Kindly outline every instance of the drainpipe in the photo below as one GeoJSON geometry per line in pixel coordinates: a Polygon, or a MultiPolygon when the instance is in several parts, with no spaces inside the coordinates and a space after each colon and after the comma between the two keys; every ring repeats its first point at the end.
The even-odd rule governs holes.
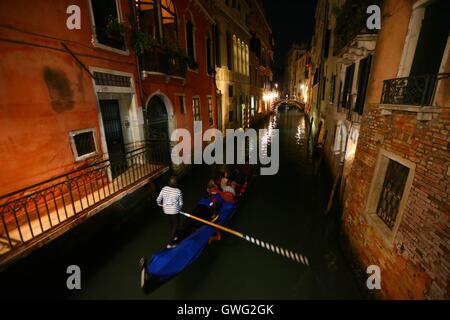
{"type": "MultiPolygon", "coordinates": [[[[142,114],[145,102],[145,94],[142,83],[142,76],[140,67],[140,63],[138,55],[134,52],[134,57],[135,57],[138,81],[140,96],[141,104],[142,106],[141,109],[142,114]]],[[[135,19],[133,20],[131,25],[131,20],[130,22],[133,32],[133,23],[137,29],[138,28],[138,24],[137,17],[136,8],[134,4],[134,0],[130,0],[130,4],[132,15],[132,19],[135,19]]],[[[144,133],[144,142],[146,138],[145,135],[145,131],[144,133]]],[[[144,122],[145,124],[145,120],[144,118],[144,122]]]]}

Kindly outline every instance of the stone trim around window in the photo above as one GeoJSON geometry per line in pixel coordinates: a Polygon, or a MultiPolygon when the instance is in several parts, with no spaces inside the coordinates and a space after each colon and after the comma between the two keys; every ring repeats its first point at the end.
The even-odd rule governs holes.
{"type": "Polygon", "coordinates": [[[439,107],[426,106],[422,107],[421,106],[405,105],[380,104],[381,114],[387,116],[392,115],[394,111],[400,111],[407,112],[416,113],[417,117],[417,120],[422,121],[429,121],[433,119],[433,117],[439,113],[440,109],[439,107]]]}
{"type": "Polygon", "coordinates": [[[401,223],[414,178],[416,165],[412,162],[384,149],[380,149],[375,168],[364,213],[370,226],[372,226],[378,234],[386,248],[391,249],[394,247],[394,241],[401,223]],[[397,215],[395,224],[392,231],[377,214],[376,212],[381,194],[388,166],[390,160],[396,161],[409,169],[408,175],[397,215]]]}

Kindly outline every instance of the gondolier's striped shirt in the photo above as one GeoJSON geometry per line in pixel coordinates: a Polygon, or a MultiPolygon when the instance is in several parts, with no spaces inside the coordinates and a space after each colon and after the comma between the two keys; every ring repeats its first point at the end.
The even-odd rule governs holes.
{"type": "Polygon", "coordinates": [[[183,205],[183,199],[182,194],[180,189],[168,187],[164,187],[161,191],[157,199],[157,204],[163,207],[164,213],[168,215],[174,215],[179,213],[183,205]]]}

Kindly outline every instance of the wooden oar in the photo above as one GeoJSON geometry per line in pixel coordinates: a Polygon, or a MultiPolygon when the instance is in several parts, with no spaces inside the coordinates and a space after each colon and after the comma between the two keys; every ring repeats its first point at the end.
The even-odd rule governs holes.
{"type": "Polygon", "coordinates": [[[279,255],[281,255],[296,262],[300,263],[306,266],[309,266],[309,262],[307,257],[301,254],[285,249],[279,247],[254,238],[237,231],[233,230],[200,218],[184,212],[179,213],[189,218],[223,231],[263,248],[279,255]]]}

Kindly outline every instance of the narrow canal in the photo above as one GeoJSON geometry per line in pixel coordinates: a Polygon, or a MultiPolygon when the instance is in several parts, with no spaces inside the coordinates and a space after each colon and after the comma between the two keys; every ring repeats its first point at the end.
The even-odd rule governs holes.
{"type": "MultiPolygon", "coordinates": [[[[355,279],[346,263],[339,245],[337,229],[324,214],[329,192],[324,175],[315,175],[307,141],[307,121],[302,111],[293,110],[281,112],[271,118],[269,125],[280,130],[280,170],[276,176],[257,176],[229,226],[260,239],[307,255],[312,265],[308,268],[231,236],[225,236],[222,241],[212,244],[190,268],[166,284],[147,295],[140,290],[138,261],[141,256],[150,256],[152,252],[159,250],[166,240],[168,231],[167,222],[152,200],[150,190],[144,190],[114,206],[18,263],[0,275],[1,295],[7,297],[90,299],[350,299],[361,298],[355,279]],[[79,265],[82,273],[82,291],[68,291],[66,287],[66,268],[70,265],[79,265]]],[[[192,209],[200,197],[204,195],[207,182],[217,168],[203,166],[195,168],[181,183],[185,201],[185,209],[192,209]]]]}

